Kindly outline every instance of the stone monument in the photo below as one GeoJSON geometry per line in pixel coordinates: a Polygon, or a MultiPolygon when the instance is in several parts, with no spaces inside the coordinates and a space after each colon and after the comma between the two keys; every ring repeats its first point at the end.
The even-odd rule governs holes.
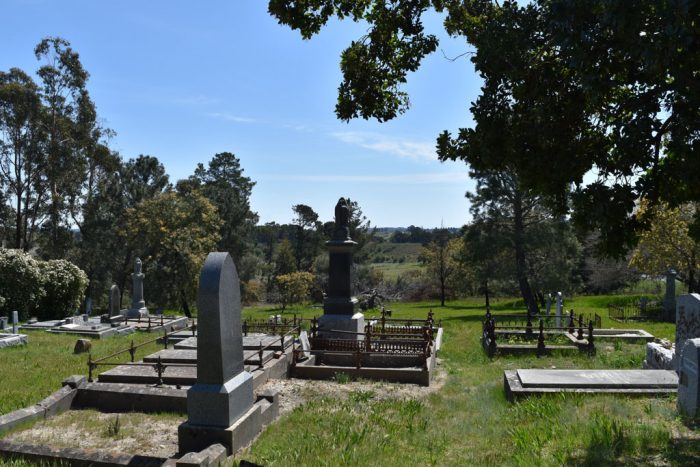
{"type": "Polygon", "coordinates": [[[108,311],[110,317],[116,316],[120,314],[121,306],[121,299],[119,287],[115,284],[113,284],[110,289],[109,296],[109,313],[108,311]]]}
{"type": "Polygon", "coordinates": [[[352,272],[352,252],[357,243],[351,239],[349,229],[350,209],[348,203],[344,198],[340,198],[335,207],[335,230],[331,240],[325,242],[329,252],[329,273],[328,292],[324,299],[324,314],[319,320],[318,332],[320,337],[328,338],[351,339],[362,340],[363,336],[355,333],[362,333],[364,329],[364,314],[355,311],[358,300],[351,296],[352,272]],[[332,331],[348,331],[351,333],[341,333],[332,331]]]}
{"type": "Polygon", "coordinates": [[[178,433],[180,452],[199,451],[215,443],[222,443],[231,454],[248,441],[247,434],[260,432],[260,406],[253,406],[254,402],[252,375],[244,370],[243,340],[241,330],[240,286],[235,266],[229,254],[218,252],[208,255],[201,272],[197,303],[198,310],[197,371],[197,382],[187,392],[188,421],[179,426],[178,433]]]}
{"type": "Polygon", "coordinates": [[[563,297],[561,292],[557,292],[556,301],[556,327],[561,327],[561,322],[563,307],[563,297]]]}
{"type": "Polygon", "coordinates": [[[677,402],[679,411],[685,415],[694,418],[698,416],[698,410],[700,407],[700,376],[698,371],[700,360],[700,337],[693,339],[686,339],[681,354],[679,361],[679,374],[678,397],[677,402]]]}
{"type": "Polygon", "coordinates": [[[664,316],[665,320],[670,321],[674,318],[674,316],[676,309],[675,285],[677,272],[671,268],[666,275],[666,284],[665,297],[663,303],[664,312],[664,316]]]}
{"type": "Polygon", "coordinates": [[[6,316],[0,316],[0,330],[4,330],[6,329],[8,320],[6,316]]]}
{"type": "Polygon", "coordinates": [[[684,348],[685,342],[688,339],[696,338],[700,337],[700,294],[693,293],[679,296],[677,300],[676,315],[676,336],[674,360],[674,367],[678,372],[679,368],[678,365],[680,358],[680,354],[684,348]]]}
{"type": "Polygon", "coordinates": [[[551,313],[552,296],[551,293],[548,293],[546,299],[546,315],[549,317],[551,313]]]}
{"type": "Polygon", "coordinates": [[[18,334],[18,327],[19,321],[18,316],[18,312],[19,311],[16,310],[12,311],[12,333],[14,334],[18,334]]]}
{"type": "Polygon", "coordinates": [[[132,295],[132,304],[127,313],[127,318],[136,318],[148,316],[148,312],[143,295],[143,283],[145,276],[142,271],[142,261],[137,257],[135,261],[134,272],[132,275],[133,284],[132,295]]]}

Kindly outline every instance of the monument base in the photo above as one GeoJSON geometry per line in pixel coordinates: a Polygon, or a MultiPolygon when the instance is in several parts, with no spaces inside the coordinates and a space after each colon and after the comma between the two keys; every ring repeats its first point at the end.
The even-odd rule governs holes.
{"type": "Polygon", "coordinates": [[[228,426],[246,412],[255,402],[253,391],[253,378],[250,373],[243,371],[222,385],[197,383],[190,388],[187,394],[188,418],[188,423],[192,425],[199,425],[208,427],[217,426],[224,428],[228,426]]]}
{"type": "Polygon", "coordinates": [[[353,334],[345,333],[347,332],[356,333],[364,333],[365,324],[364,315],[359,312],[352,315],[342,314],[325,314],[318,319],[318,335],[322,338],[348,339],[355,340],[364,340],[363,336],[359,334],[353,334]],[[345,332],[334,332],[332,331],[347,331],[345,332]]]}
{"type": "Polygon", "coordinates": [[[220,443],[227,449],[228,455],[233,454],[250,443],[262,429],[261,404],[255,404],[230,426],[225,428],[221,428],[208,426],[194,425],[187,422],[181,424],[178,428],[178,446],[181,454],[202,450],[213,444],[220,443]]]}
{"type": "Polygon", "coordinates": [[[127,310],[126,315],[127,318],[130,319],[144,318],[150,315],[149,314],[147,307],[142,307],[144,308],[135,309],[131,309],[127,310]]]}

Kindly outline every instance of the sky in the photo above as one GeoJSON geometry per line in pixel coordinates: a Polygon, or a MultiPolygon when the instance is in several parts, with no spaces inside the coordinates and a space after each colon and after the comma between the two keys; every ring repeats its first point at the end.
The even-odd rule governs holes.
{"type": "Polygon", "coordinates": [[[245,175],[255,181],[250,207],[260,215],[260,222],[288,223],[293,219],[292,204],[308,204],[326,221],[332,220],[335,203],[340,196],[355,199],[374,226],[459,227],[470,220],[466,192],[475,188],[464,162],[438,162],[434,143],[439,132],[472,126],[469,104],[478,96],[480,81],[467,57],[448,61],[471,49],[464,40],[446,37],[438,15],[428,17],[425,28],[440,38],[438,51],[426,58],[418,71],[409,75],[405,89],[410,95],[411,109],[390,122],[356,120],[346,123],[336,119],[334,109],[341,77],[339,63],[341,51],[366,32],[366,25],[333,20],[313,39],[303,41],[299,33],[281,25],[267,13],[267,2],[261,0],[209,1],[77,1],[3,0],[3,26],[0,31],[0,71],[15,67],[34,73],[40,65],[33,55],[34,46],[45,36],[59,36],[69,41],[89,74],[88,88],[103,125],[117,132],[109,144],[126,160],[142,154],[157,156],[173,181],[190,176],[199,162],[206,164],[216,153],[230,151],[240,159],[245,175]]]}

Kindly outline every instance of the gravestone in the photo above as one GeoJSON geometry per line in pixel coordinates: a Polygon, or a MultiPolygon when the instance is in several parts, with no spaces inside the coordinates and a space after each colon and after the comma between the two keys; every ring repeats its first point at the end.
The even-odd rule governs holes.
{"type": "Polygon", "coordinates": [[[310,353],[311,347],[307,332],[304,330],[302,330],[299,335],[300,343],[302,348],[301,357],[305,359],[310,357],[310,353]]]}
{"type": "Polygon", "coordinates": [[[561,327],[561,322],[563,307],[563,297],[561,292],[557,292],[556,301],[556,327],[561,327]]]}
{"type": "Polygon", "coordinates": [[[93,308],[92,303],[92,299],[89,297],[88,296],[85,300],[85,315],[89,316],[92,314],[93,308]]]}
{"type": "Polygon", "coordinates": [[[8,318],[5,316],[1,316],[0,319],[0,330],[3,330],[7,328],[8,318]]]}
{"type": "Polygon", "coordinates": [[[132,275],[133,286],[132,291],[132,304],[127,313],[127,318],[136,318],[148,316],[148,310],[146,307],[143,292],[143,283],[145,276],[142,271],[142,261],[137,257],[135,261],[134,272],[132,275]]]}
{"type": "Polygon", "coordinates": [[[220,441],[230,452],[236,450],[235,434],[231,431],[239,419],[249,419],[254,402],[252,375],[244,370],[244,361],[241,326],[240,286],[235,266],[229,253],[209,253],[202,269],[197,300],[198,313],[197,334],[197,381],[187,392],[188,421],[179,426],[178,432],[180,452],[200,450],[220,441]]]}
{"type": "Polygon", "coordinates": [[[552,296],[551,293],[548,293],[546,299],[546,315],[549,317],[551,313],[552,296]]]}
{"type": "Polygon", "coordinates": [[[352,252],[357,243],[350,238],[349,227],[350,209],[348,203],[344,198],[340,198],[335,207],[335,230],[331,239],[325,243],[329,253],[329,271],[328,292],[323,302],[324,314],[319,320],[318,331],[319,336],[326,338],[348,339],[363,340],[362,333],[364,329],[364,315],[360,312],[355,313],[355,308],[358,302],[356,298],[351,296],[352,278],[352,252]]]}
{"type": "Polygon", "coordinates": [[[78,339],[75,344],[74,347],[74,354],[78,354],[90,351],[92,346],[91,341],[88,339],[78,339]]]}
{"type": "Polygon", "coordinates": [[[677,300],[676,315],[676,336],[674,360],[674,368],[679,369],[678,365],[680,358],[680,353],[684,347],[686,340],[700,337],[700,294],[693,293],[679,296],[677,300]]]}
{"type": "Polygon", "coordinates": [[[678,397],[677,402],[679,411],[685,415],[694,418],[698,416],[698,410],[700,407],[700,375],[698,370],[698,366],[700,362],[700,338],[686,339],[679,361],[679,376],[678,397]]]}
{"type": "Polygon", "coordinates": [[[109,316],[111,317],[116,316],[120,314],[121,304],[121,298],[120,291],[117,285],[113,284],[110,289],[109,296],[109,316]]]}
{"type": "Polygon", "coordinates": [[[18,312],[19,311],[16,310],[12,311],[12,333],[14,334],[18,334],[18,327],[19,321],[18,316],[18,312]]]}
{"type": "Polygon", "coordinates": [[[673,319],[676,308],[675,286],[677,272],[671,268],[666,275],[666,282],[665,297],[663,303],[665,318],[669,321],[673,319]]]}

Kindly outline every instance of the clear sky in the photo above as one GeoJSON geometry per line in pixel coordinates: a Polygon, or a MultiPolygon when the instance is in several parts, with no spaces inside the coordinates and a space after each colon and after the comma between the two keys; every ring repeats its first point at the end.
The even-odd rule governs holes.
{"type": "Polygon", "coordinates": [[[146,153],[160,158],[173,181],[190,175],[198,162],[208,162],[216,152],[235,152],[248,176],[257,182],[250,202],[262,221],[291,222],[291,205],[301,203],[311,205],[324,221],[332,219],[333,206],[341,195],[358,201],[366,216],[377,226],[460,226],[470,219],[465,192],[473,188],[464,163],[439,163],[435,155],[435,139],[439,132],[473,125],[468,108],[478,94],[480,81],[468,59],[446,60],[469,50],[466,42],[445,37],[439,16],[430,17],[427,27],[441,38],[440,50],[426,59],[419,71],[409,76],[410,111],[388,123],[358,120],[346,124],[335,119],[334,109],[340,77],[339,54],[352,41],[362,36],[367,26],[348,22],[333,22],[308,42],[267,14],[266,0],[186,1],[101,1],[3,0],[3,17],[0,35],[0,70],[18,67],[33,73],[38,67],[32,48],[45,36],[60,36],[70,41],[90,75],[88,87],[104,125],[118,132],[109,145],[127,159],[146,153]]]}

